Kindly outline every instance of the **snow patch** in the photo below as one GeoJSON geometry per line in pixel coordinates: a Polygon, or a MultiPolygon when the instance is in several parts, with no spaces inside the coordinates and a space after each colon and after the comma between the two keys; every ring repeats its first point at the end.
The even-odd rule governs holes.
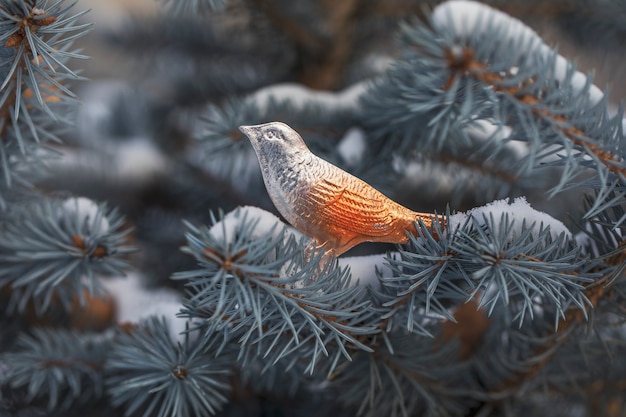
{"type": "Polygon", "coordinates": [[[376,271],[378,270],[382,277],[391,277],[393,273],[391,269],[387,266],[387,257],[395,253],[389,255],[383,254],[377,254],[365,256],[361,256],[338,258],[338,266],[341,268],[349,267],[351,275],[350,282],[350,286],[368,286],[376,290],[380,290],[380,283],[376,271]]]}
{"type": "Polygon", "coordinates": [[[357,127],[351,127],[345,134],[337,146],[337,150],[342,159],[345,161],[348,167],[353,167],[359,164],[362,160],[367,148],[367,144],[364,131],[357,127]]]}
{"type": "Polygon", "coordinates": [[[235,239],[237,229],[244,221],[249,222],[254,220],[256,223],[249,237],[253,239],[264,237],[271,233],[273,237],[278,235],[286,228],[288,233],[292,234],[297,238],[303,236],[300,232],[288,226],[284,223],[274,214],[260,208],[252,206],[242,206],[226,214],[222,220],[218,222],[210,228],[209,232],[215,239],[220,241],[229,242],[235,239]]]}
{"type": "Polygon", "coordinates": [[[471,124],[464,128],[466,134],[482,143],[487,143],[491,141],[494,141],[498,143],[505,143],[504,146],[513,152],[519,158],[527,156],[529,151],[528,143],[523,141],[513,140],[508,139],[512,132],[512,127],[497,124],[490,120],[478,119],[471,124]]]}
{"type": "Polygon", "coordinates": [[[360,97],[366,92],[370,85],[370,81],[362,81],[336,93],[312,90],[295,83],[285,83],[272,85],[259,90],[249,97],[255,104],[261,108],[265,108],[271,100],[284,101],[288,101],[296,107],[301,108],[307,105],[317,105],[327,110],[332,109],[340,110],[357,109],[360,105],[360,97]]]}
{"type": "Polygon", "coordinates": [[[78,218],[80,224],[87,226],[90,233],[93,234],[102,234],[108,232],[110,226],[107,218],[101,211],[100,206],[92,200],[85,197],[73,197],[65,200],[62,205],[63,212],[59,214],[59,218],[70,217],[73,219],[78,218]]]}
{"type": "Polygon", "coordinates": [[[407,188],[412,189],[428,190],[431,194],[449,195],[453,192],[459,181],[457,177],[459,171],[451,170],[446,166],[429,159],[421,157],[417,160],[402,157],[395,154],[392,164],[394,171],[402,175],[407,188]]]}
{"type": "Polygon", "coordinates": [[[497,200],[483,206],[472,209],[464,213],[458,213],[449,217],[449,227],[453,232],[464,225],[468,219],[472,218],[475,225],[479,227],[486,224],[485,218],[489,221],[493,220],[496,229],[499,229],[502,223],[504,215],[508,214],[509,222],[512,222],[513,235],[519,236],[522,232],[522,226],[524,222],[528,228],[534,223],[532,236],[537,237],[537,233],[543,224],[544,228],[548,227],[554,240],[563,233],[568,238],[572,237],[571,233],[564,224],[560,221],[543,212],[533,209],[524,197],[519,197],[509,204],[509,199],[497,200]]]}
{"type": "Polygon", "coordinates": [[[136,138],[123,143],[119,147],[116,151],[118,157],[114,158],[117,169],[117,173],[121,178],[138,183],[145,183],[154,177],[167,171],[168,161],[159,149],[155,146],[153,142],[146,138],[136,138]]]}
{"type": "Polygon", "coordinates": [[[130,273],[124,278],[101,279],[101,283],[108,294],[114,299],[116,307],[116,322],[121,323],[136,323],[151,316],[164,316],[170,332],[171,337],[175,340],[183,341],[185,336],[181,334],[185,329],[187,319],[177,317],[182,305],[182,298],[175,290],[164,288],[152,289],[143,287],[141,276],[136,273],[130,273]]]}

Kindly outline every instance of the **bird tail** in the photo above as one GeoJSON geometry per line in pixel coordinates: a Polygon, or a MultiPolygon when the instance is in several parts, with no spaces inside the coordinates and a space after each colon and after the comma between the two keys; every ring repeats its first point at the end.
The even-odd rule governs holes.
{"type": "Polygon", "coordinates": [[[440,232],[446,229],[446,217],[442,215],[415,212],[410,232],[419,237],[424,235],[424,230],[428,232],[433,238],[438,239],[440,238],[440,232]]]}

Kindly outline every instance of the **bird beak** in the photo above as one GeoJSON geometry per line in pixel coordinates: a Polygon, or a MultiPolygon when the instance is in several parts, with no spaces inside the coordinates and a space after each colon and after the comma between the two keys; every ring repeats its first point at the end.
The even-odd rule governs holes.
{"type": "Polygon", "coordinates": [[[257,135],[256,134],[258,130],[259,129],[255,126],[250,126],[244,125],[240,126],[239,125],[239,130],[246,136],[247,136],[250,141],[255,140],[257,135]]]}

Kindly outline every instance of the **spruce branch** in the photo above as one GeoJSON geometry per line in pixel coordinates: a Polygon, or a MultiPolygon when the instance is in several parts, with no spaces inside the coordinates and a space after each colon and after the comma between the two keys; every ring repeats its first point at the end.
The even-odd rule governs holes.
{"type": "MultiPolygon", "coordinates": [[[[442,222],[436,221],[432,232],[422,223],[418,229],[421,236],[410,236],[409,248],[387,257],[387,264],[391,272],[390,276],[380,278],[380,290],[371,289],[372,297],[376,300],[376,304],[387,310],[383,317],[381,328],[387,328],[393,323],[400,324],[410,332],[435,337],[432,333],[432,323],[446,319],[454,321],[450,308],[468,300],[468,283],[470,278],[461,265],[455,262],[455,256],[450,247],[452,242],[447,236],[442,222]],[[433,234],[440,237],[435,239],[433,234]]],[[[444,222],[449,225],[449,215],[444,222]]]]}
{"type": "Polygon", "coordinates": [[[341,403],[358,407],[357,415],[370,417],[383,415],[396,416],[429,415],[435,416],[458,413],[466,407],[463,396],[467,394],[467,389],[474,384],[467,369],[468,364],[450,360],[457,346],[452,342],[441,347],[434,339],[400,332],[387,335],[386,342],[379,345],[374,352],[357,352],[350,362],[345,362],[336,368],[329,378],[330,387],[336,389],[338,399],[341,403]],[[438,400],[445,397],[445,401],[438,400]]]}
{"type": "Polygon", "coordinates": [[[60,0],[49,5],[47,1],[38,0],[33,2],[2,0],[0,6],[0,55],[3,59],[0,63],[0,134],[5,138],[0,144],[0,169],[4,182],[10,186],[19,176],[19,165],[11,157],[27,160],[26,155],[32,155],[44,141],[59,140],[55,135],[59,122],[68,123],[67,110],[75,101],[75,96],[67,86],[68,81],[80,79],[76,71],[71,70],[66,64],[69,59],[83,59],[87,57],[71,49],[73,41],[82,36],[88,31],[90,24],[81,24],[77,20],[87,12],[70,13],[74,4],[66,5],[60,0]]]}
{"type": "Polygon", "coordinates": [[[45,312],[56,297],[67,310],[71,307],[73,298],[77,295],[82,301],[85,294],[93,296],[101,293],[100,276],[121,276],[128,267],[125,257],[133,249],[128,243],[129,229],[125,226],[123,217],[115,210],[111,210],[102,204],[98,205],[86,199],[69,199],[65,201],[45,200],[22,207],[9,222],[5,222],[0,233],[0,286],[9,288],[11,295],[10,310],[23,311],[28,301],[34,299],[38,314],[45,312]]]}
{"type": "Polygon", "coordinates": [[[26,399],[28,403],[38,400],[47,400],[46,408],[49,412],[60,409],[67,409],[79,403],[98,398],[104,393],[102,371],[108,346],[106,339],[99,340],[93,335],[86,335],[64,330],[34,329],[31,334],[20,334],[13,350],[0,355],[1,360],[8,366],[8,371],[0,380],[4,384],[14,390],[25,389],[27,394],[26,399]]]}
{"type": "Polygon", "coordinates": [[[320,253],[308,261],[304,260],[304,243],[296,241],[293,235],[288,235],[279,221],[269,218],[274,224],[263,234],[255,230],[261,218],[248,217],[248,212],[241,210],[234,213],[237,223],[228,227],[223,218],[211,228],[197,228],[190,225],[185,251],[193,255],[199,263],[200,269],[175,274],[174,279],[186,279],[189,294],[181,314],[185,317],[202,320],[201,325],[206,333],[212,337],[222,333],[225,342],[235,341],[241,345],[240,357],[244,364],[258,356],[265,358],[275,363],[288,356],[306,363],[306,371],[312,373],[320,359],[325,356],[335,365],[341,357],[350,358],[348,349],[371,350],[359,340],[361,336],[377,333],[377,318],[371,309],[363,288],[351,286],[348,271],[339,269],[334,261],[319,268],[320,253]],[[321,277],[314,282],[309,279],[312,275],[321,277]]]}
{"type": "MultiPolygon", "coordinates": [[[[624,177],[626,173],[626,168],[621,166],[622,158],[615,155],[614,151],[608,149],[598,140],[598,136],[587,133],[575,125],[576,114],[583,111],[577,109],[576,113],[566,116],[561,113],[575,107],[565,98],[559,97],[557,103],[551,103],[550,97],[545,94],[546,86],[538,89],[533,86],[539,79],[535,76],[531,78],[519,78],[510,73],[495,72],[490,68],[493,63],[477,60],[473,49],[466,47],[460,51],[453,51],[447,48],[445,54],[448,65],[451,70],[450,75],[441,89],[448,91],[459,77],[468,76],[491,87],[495,92],[504,94],[519,107],[524,109],[553,130],[549,136],[561,136],[572,143],[572,147],[581,148],[596,160],[601,163],[604,168],[616,175],[624,177]],[[516,84],[511,84],[514,79],[516,84]]],[[[603,132],[608,139],[603,139],[611,145],[612,140],[621,124],[622,116],[619,114],[606,120],[606,127],[604,131],[594,126],[589,126],[593,133],[597,131],[603,132]]],[[[589,87],[585,87],[582,92],[576,92],[575,100],[582,101],[578,98],[583,96],[583,105],[587,100],[589,87]]],[[[569,69],[570,74],[564,83],[572,82],[574,73],[569,69]]],[[[516,116],[523,120],[522,115],[516,116]]]]}
{"type": "Polygon", "coordinates": [[[515,314],[515,319],[522,323],[527,313],[532,320],[534,305],[545,305],[550,302],[555,303],[557,315],[562,316],[571,303],[585,312],[588,301],[583,294],[584,285],[595,281],[599,274],[592,273],[593,263],[582,255],[579,248],[572,245],[562,233],[555,240],[548,226],[533,224],[528,225],[523,222],[519,235],[515,235],[513,228],[514,220],[503,214],[497,223],[493,217],[485,218],[479,224],[474,220],[468,231],[464,230],[456,235],[456,239],[451,250],[458,255],[458,259],[465,273],[471,274],[473,287],[472,297],[479,291],[483,291],[479,306],[487,306],[490,313],[500,301],[512,311],[519,309],[515,314]],[[495,288],[495,294],[488,293],[495,288]]]}
{"type": "Polygon", "coordinates": [[[183,344],[172,342],[166,322],[156,317],[135,325],[127,332],[120,332],[113,341],[112,348],[106,363],[106,387],[114,405],[125,407],[124,416],[136,415],[165,417],[173,415],[187,417],[210,414],[214,415],[226,402],[230,387],[226,378],[231,373],[226,354],[218,357],[207,350],[202,338],[191,341],[188,336],[183,344]]]}
{"type": "Polygon", "coordinates": [[[585,296],[585,286],[595,282],[602,276],[597,270],[600,263],[582,255],[580,248],[571,242],[569,234],[563,225],[538,212],[533,212],[521,198],[510,205],[505,202],[495,202],[480,209],[474,209],[469,215],[459,214],[447,219],[448,229],[436,231],[436,240],[422,224],[420,237],[411,236],[409,247],[386,259],[392,276],[381,278],[381,291],[376,295],[383,307],[390,308],[389,314],[402,318],[408,331],[424,331],[424,324],[437,317],[453,320],[449,307],[478,298],[478,308],[485,308],[490,315],[498,307],[506,308],[520,326],[526,318],[532,320],[536,307],[554,304],[555,325],[572,304],[586,313],[589,303],[585,296]]]}
{"type": "Polygon", "coordinates": [[[626,218],[626,212],[621,204],[615,202],[621,200],[621,196],[615,193],[602,193],[596,192],[596,196],[586,195],[583,204],[587,213],[592,212],[594,206],[605,205],[606,209],[598,211],[597,216],[578,226],[581,231],[576,238],[586,253],[603,261],[606,267],[603,273],[610,278],[609,283],[623,275],[623,270],[626,265],[625,261],[626,242],[623,238],[623,226],[616,227],[622,224],[626,218]]]}
{"type": "Polygon", "coordinates": [[[536,344],[536,348],[525,362],[525,366],[503,379],[501,383],[493,387],[488,391],[488,395],[494,398],[500,398],[508,396],[517,392],[526,384],[531,381],[541,373],[552,361],[561,350],[574,336],[579,334],[576,330],[577,326],[586,323],[589,312],[605,297],[605,286],[600,283],[595,283],[585,291],[585,296],[589,302],[582,311],[571,309],[567,311],[559,320],[557,327],[558,331],[554,334],[550,334],[544,330],[545,334],[536,344]]]}
{"type": "MultiPolygon", "coordinates": [[[[389,140],[402,151],[425,150],[429,153],[460,154],[457,149],[467,149],[465,158],[501,162],[496,164],[489,162],[480,165],[495,178],[502,177],[502,170],[518,184],[523,181],[526,189],[546,186],[545,182],[534,182],[540,169],[552,167],[558,170],[559,178],[550,191],[551,196],[565,190],[588,188],[624,194],[620,179],[623,175],[621,113],[609,117],[607,97],[591,83],[591,78],[576,71],[574,66],[543,43],[538,35],[518,21],[479,3],[465,2],[450,2],[437,8],[427,23],[413,22],[402,26],[402,46],[405,54],[386,76],[379,80],[364,99],[365,123],[381,146],[389,140]],[[472,130],[485,121],[498,128],[485,142],[485,146],[471,146],[472,130]],[[525,148],[522,157],[502,154],[502,149],[518,147],[517,142],[525,148]]],[[[597,212],[587,213],[592,218],[597,212]]]]}
{"type": "Polygon", "coordinates": [[[73,41],[86,33],[91,24],[78,24],[77,21],[86,11],[70,14],[73,4],[66,6],[60,0],[47,7],[47,2],[38,0],[32,5],[24,1],[14,1],[4,0],[0,5],[0,41],[4,41],[4,47],[12,49],[11,65],[5,73],[1,89],[13,92],[12,102],[3,101],[3,107],[13,107],[15,120],[19,119],[19,114],[30,106],[36,106],[45,111],[54,118],[54,115],[47,106],[46,102],[58,102],[65,98],[75,98],[74,94],[60,82],[66,79],[79,79],[78,75],[64,64],[70,57],[83,59],[87,57],[70,50],[73,41]],[[29,100],[24,107],[20,106],[23,92],[27,98],[36,97],[35,101],[29,100]]]}
{"type": "MultiPolygon", "coordinates": [[[[582,282],[584,302],[577,308],[570,308],[559,313],[552,307],[554,317],[558,318],[555,329],[541,323],[546,321],[538,318],[519,328],[526,348],[521,350],[522,343],[512,344],[521,352],[525,351],[517,361],[517,366],[508,364],[503,368],[509,369],[507,373],[498,374],[496,378],[486,377],[490,387],[486,394],[489,401],[497,403],[534,384],[555,384],[555,373],[548,371],[559,364],[558,358],[574,349],[585,349],[584,345],[589,343],[589,329],[598,332],[597,328],[601,327],[601,317],[608,318],[612,327],[616,317],[623,317],[625,313],[616,298],[624,284],[624,279],[617,279],[612,266],[596,260],[589,271],[596,278],[587,282],[582,282]]],[[[620,349],[621,343],[617,338],[617,344],[607,342],[604,335],[597,333],[596,340],[602,345],[599,361],[604,361],[609,350],[620,349]]],[[[482,367],[484,376],[491,373],[498,365],[491,364],[482,367]]],[[[589,362],[584,364],[585,369],[592,369],[592,352],[584,353],[589,362]]],[[[577,365],[572,367],[564,367],[562,372],[569,372],[580,367],[580,357],[576,357],[577,365]]],[[[551,309],[546,309],[545,304],[539,312],[544,318],[549,314],[551,309]]],[[[494,330],[496,340],[502,338],[500,330],[494,330]]],[[[558,386],[564,386],[562,381],[558,386]]]]}

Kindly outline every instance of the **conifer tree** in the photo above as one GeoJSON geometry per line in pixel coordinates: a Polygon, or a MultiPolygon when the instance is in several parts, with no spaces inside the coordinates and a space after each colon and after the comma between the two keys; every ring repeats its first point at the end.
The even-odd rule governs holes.
{"type": "Polygon", "coordinates": [[[90,14],[65,0],[0,0],[0,416],[238,416],[242,415],[339,416],[624,416],[626,286],[624,246],[626,174],[623,108],[603,89],[521,20],[531,10],[548,15],[581,45],[591,37],[609,48],[620,46],[626,4],[610,0],[597,7],[592,1],[512,2],[453,0],[438,4],[409,0],[361,0],[302,2],[275,0],[166,0],[158,3],[160,15],[151,19],[131,18],[114,29],[91,32],[90,14]],[[404,245],[368,242],[339,257],[328,256],[305,234],[289,225],[269,200],[255,153],[238,126],[282,121],[300,133],[311,151],[413,210],[434,214],[432,226],[418,220],[404,245]],[[123,81],[90,81],[80,74],[95,37],[137,67],[123,81]]]}

